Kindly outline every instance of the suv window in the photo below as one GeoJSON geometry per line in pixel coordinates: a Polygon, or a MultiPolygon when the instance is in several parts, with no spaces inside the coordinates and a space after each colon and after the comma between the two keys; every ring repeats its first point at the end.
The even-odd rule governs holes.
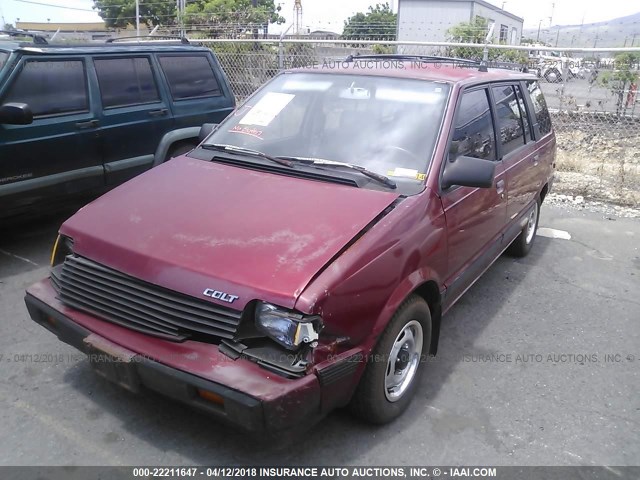
{"type": "Polygon", "coordinates": [[[500,134],[500,140],[502,147],[502,155],[505,156],[524,145],[524,132],[521,114],[516,97],[513,85],[500,85],[492,87],[496,108],[497,122],[500,134]]]}
{"type": "Polygon", "coordinates": [[[495,137],[488,97],[485,88],[464,93],[456,117],[450,153],[454,155],[461,155],[484,159],[496,160],[495,147],[495,137]]]}
{"type": "Polygon", "coordinates": [[[152,71],[149,59],[145,57],[123,58],[94,59],[95,66],[100,88],[102,103],[104,108],[150,103],[159,100],[159,95],[152,71]]]}
{"type": "Polygon", "coordinates": [[[31,60],[25,62],[9,90],[3,102],[19,102],[28,104],[34,116],[39,116],[88,111],[88,101],[84,62],[80,60],[61,60],[39,61],[31,60]]]}
{"type": "Polygon", "coordinates": [[[531,138],[531,129],[529,120],[529,116],[527,113],[527,107],[526,107],[521,87],[519,85],[515,85],[514,88],[516,92],[517,99],[520,110],[521,116],[523,122],[525,138],[525,143],[530,142],[531,138]]]}
{"type": "Polygon", "coordinates": [[[531,80],[527,82],[527,88],[530,93],[533,106],[540,133],[543,136],[550,132],[552,127],[550,117],[544,97],[537,81],[531,80]]]}
{"type": "Polygon", "coordinates": [[[168,81],[173,99],[176,100],[209,96],[220,95],[220,88],[213,72],[212,66],[207,56],[203,55],[181,56],[159,56],[159,60],[162,68],[168,81]]]}

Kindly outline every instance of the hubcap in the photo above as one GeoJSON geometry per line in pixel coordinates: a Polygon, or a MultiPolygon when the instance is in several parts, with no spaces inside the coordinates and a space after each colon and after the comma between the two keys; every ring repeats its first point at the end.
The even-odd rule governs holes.
{"type": "Polygon", "coordinates": [[[423,333],[422,326],[417,320],[412,320],[405,325],[396,338],[392,346],[388,359],[385,377],[385,394],[388,401],[393,402],[397,401],[402,397],[409,387],[415,377],[421,358],[423,339],[423,333]]]}
{"type": "Polygon", "coordinates": [[[533,209],[528,218],[527,226],[526,231],[526,237],[525,239],[527,244],[530,244],[534,237],[538,214],[538,207],[537,202],[533,209]]]}

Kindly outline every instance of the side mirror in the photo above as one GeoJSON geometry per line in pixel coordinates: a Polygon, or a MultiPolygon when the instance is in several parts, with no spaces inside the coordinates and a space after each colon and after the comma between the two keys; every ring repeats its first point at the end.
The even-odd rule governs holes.
{"type": "Polygon", "coordinates": [[[200,143],[203,141],[214,131],[218,124],[212,123],[206,123],[201,126],[201,128],[198,137],[200,143]]]}
{"type": "Polygon", "coordinates": [[[7,103],[0,106],[0,124],[5,124],[22,125],[31,124],[33,121],[33,115],[31,110],[27,104],[21,103],[7,103]]]}
{"type": "Polygon", "coordinates": [[[489,188],[493,186],[496,162],[467,156],[458,156],[454,161],[447,160],[442,177],[442,188],[447,189],[454,185],[483,188],[489,188]]]}

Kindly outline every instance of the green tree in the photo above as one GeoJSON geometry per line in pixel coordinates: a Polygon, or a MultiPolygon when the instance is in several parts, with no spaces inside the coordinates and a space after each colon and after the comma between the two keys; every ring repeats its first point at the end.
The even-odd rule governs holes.
{"type": "Polygon", "coordinates": [[[285,22],[285,18],[279,14],[281,7],[275,5],[274,0],[257,0],[255,7],[252,0],[197,0],[187,5],[185,13],[185,24],[197,29],[206,31],[208,36],[215,38],[221,37],[230,38],[236,38],[249,32],[256,33],[256,29],[260,27],[266,28],[270,23],[281,24],[285,22]]]}
{"type": "Polygon", "coordinates": [[[376,4],[375,7],[370,6],[366,13],[359,12],[346,20],[342,36],[345,39],[352,40],[383,40],[392,41],[396,39],[397,21],[397,14],[393,13],[388,3],[376,4]]]}
{"type": "MultiPolygon", "coordinates": [[[[197,0],[189,2],[185,10],[184,19],[179,19],[175,2],[169,1],[147,0],[139,0],[140,22],[148,27],[159,25],[172,26],[183,24],[202,31],[207,35],[219,36],[227,34],[232,37],[270,23],[282,23],[286,20],[278,14],[281,7],[276,7],[273,0],[257,0],[257,5],[253,6],[253,0],[197,0]]],[[[124,28],[129,25],[135,25],[135,0],[94,0],[94,6],[109,28],[124,28]]]]}
{"type": "Polygon", "coordinates": [[[640,54],[628,52],[617,54],[614,58],[614,70],[605,72],[600,78],[599,83],[609,88],[616,99],[616,115],[625,114],[630,105],[631,97],[628,92],[632,85],[635,85],[636,91],[640,78],[640,54]]]}
{"type": "MultiPolygon", "coordinates": [[[[104,20],[107,27],[112,28],[125,28],[129,25],[136,25],[135,13],[136,11],[135,0],[94,0],[94,4],[93,9],[98,10],[98,15],[104,20]]],[[[149,0],[148,5],[144,0],[140,0],[139,5],[140,19],[140,23],[148,27],[152,27],[158,25],[174,25],[176,21],[176,6],[175,2],[162,2],[155,0],[149,0]]]]}
{"type": "MultiPolygon", "coordinates": [[[[470,43],[479,44],[478,47],[449,47],[445,53],[449,56],[460,58],[482,60],[483,54],[483,47],[480,46],[486,44],[486,37],[489,31],[489,25],[488,20],[477,15],[474,20],[470,22],[462,22],[450,28],[447,33],[447,40],[451,42],[460,43],[470,43]]],[[[488,59],[491,61],[511,62],[526,65],[529,60],[525,51],[510,49],[495,49],[489,49],[488,59]]]]}

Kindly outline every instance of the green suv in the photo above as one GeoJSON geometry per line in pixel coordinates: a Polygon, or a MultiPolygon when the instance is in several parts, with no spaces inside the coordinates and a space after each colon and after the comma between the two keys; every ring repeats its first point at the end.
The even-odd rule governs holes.
{"type": "Polygon", "coordinates": [[[211,49],[185,41],[143,41],[82,45],[52,45],[35,36],[33,43],[0,39],[0,206],[0,218],[5,219],[59,204],[79,195],[95,196],[174,156],[184,153],[197,145],[200,126],[205,123],[218,123],[235,108],[235,100],[226,77],[211,49]]]}

